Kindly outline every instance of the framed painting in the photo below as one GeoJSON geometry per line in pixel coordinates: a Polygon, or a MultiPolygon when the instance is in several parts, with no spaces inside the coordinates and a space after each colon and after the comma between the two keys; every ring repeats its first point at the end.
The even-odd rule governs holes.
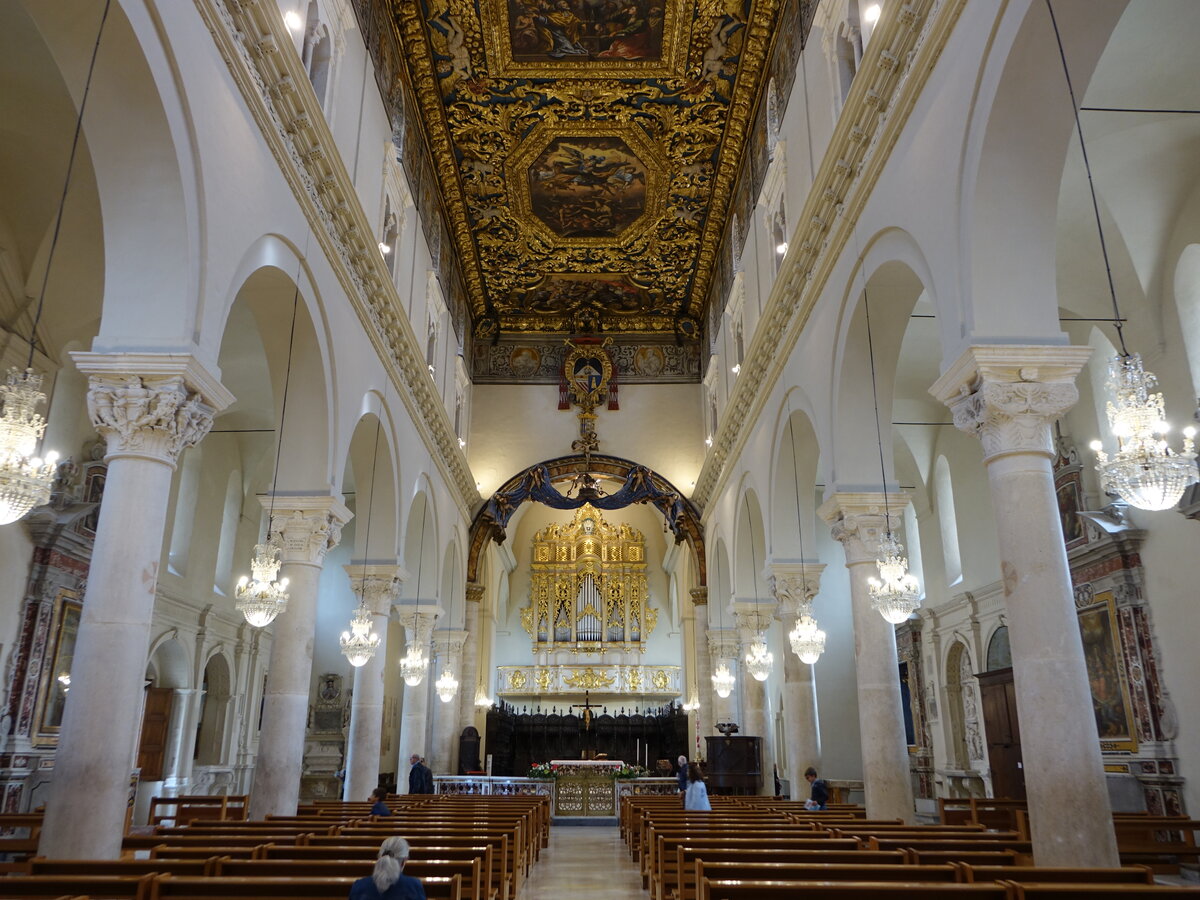
{"type": "Polygon", "coordinates": [[[1111,590],[1095,595],[1095,603],[1077,611],[1097,728],[1102,751],[1136,751],[1138,746],[1131,701],[1117,622],[1115,598],[1111,590]]]}
{"type": "Polygon", "coordinates": [[[56,598],[51,631],[51,643],[44,660],[39,683],[37,726],[32,742],[36,746],[57,746],[67,694],[70,690],[72,666],[80,620],[82,605],[76,592],[63,589],[56,598]]]}
{"type": "Polygon", "coordinates": [[[1056,482],[1056,493],[1062,530],[1066,549],[1069,550],[1086,543],[1088,538],[1084,524],[1078,514],[1082,507],[1082,488],[1080,472],[1077,467],[1072,467],[1070,471],[1057,473],[1056,482]]]}

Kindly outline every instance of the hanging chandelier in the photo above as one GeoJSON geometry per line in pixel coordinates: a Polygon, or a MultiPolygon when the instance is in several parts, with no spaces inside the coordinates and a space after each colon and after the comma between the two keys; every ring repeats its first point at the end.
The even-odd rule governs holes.
{"type": "Polygon", "coordinates": [[[0,525],[17,521],[32,509],[49,501],[58,455],[52,451],[42,459],[34,455],[38,441],[44,433],[47,420],[37,412],[37,408],[46,398],[41,389],[42,377],[29,369],[22,371],[14,367],[9,370],[6,383],[0,386],[0,392],[3,396],[3,411],[0,415],[0,525]]]}
{"type": "Polygon", "coordinates": [[[481,690],[477,692],[475,700],[475,706],[481,708],[487,708],[493,706],[493,700],[489,697],[481,690]]]}
{"type": "Polygon", "coordinates": [[[420,648],[414,645],[409,647],[405,655],[400,662],[400,668],[401,674],[406,684],[414,687],[420,685],[428,668],[429,663],[428,659],[420,648]]]}
{"type": "Polygon", "coordinates": [[[286,608],[289,596],[286,591],[288,578],[276,580],[281,564],[281,548],[272,538],[265,542],[256,545],[251,563],[252,576],[242,576],[238,582],[235,594],[235,607],[251,626],[262,628],[271,623],[286,608]]]}
{"type": "Polygon", "coordinates": [[[908,561],[903,555],[903,547],[895,536],[889,531],[881,541],[880,550],[885,558],[877,560],[880,578],[868,578],[868,588],[873,607],[891,624],[901,624],[920,606],[919,582],[907,570],[908,561]]]}
{"type": "Polygon", "coordinates": [[[773,655],[768,649],[764,636],[760,633],[751,644],[744,658],[747,671],[757,681],[764,681],[769,677],[773,663],[773,655]]]}
{"type": "Polygon", "coordinates": [[[1198,479],[1193,438],[1196,430],[1190,426],[1183,430],[1182,452],[1175,453],[1164,438],[1168,430],[1162,393],[1155,390],[1157,383],[1155,376],[1144,369],[1139,353],[1116,357],[1110,362],[1107,386],[1115,399],[1108,402],[1107,412],[1110,428],[1117,440],[1118,448],[1112,458],[1106,454],[1100,441],[1093,441],[1090,446],[1097,455],[1097,468],[1105,491],[1140,509],[1155,511],[1170,509],[1176,505],[1187,487],[1198,479]]]}
{"type": "Polygon", "coordinates": [[[350,630],[342,633],[340,640],[341,650],[353,667],[360,667],[366,664],[375,654],[381,642],[380,636],[372,631],[372,617],[366,606],[363,604],[358,606],[350,622],[350,630]]]}
{"type": "Polygon", "coordinates": [[[690,700],[682,704],[682,709],[686,712],[692,712],[698,710],[700,706],[699,700],[693,695],[690,700]]]}
{"type": "Polygon", "coordinates": [[[717,695],[723,699],[728,698],[732,692],[736,679],[729,667],[723,660],[717,666],[711,677],[713,688],[717,695]]]}
{"type": "Polygon", "coordinates": [[[435,689],[440,700],[444,703],[448,703],[453,699],[457,692],[459,684],[448,664],[443,670],[441,675],[435,683],[435,689]]]}
{"type": "Polygon", "coordinates": [[[816,620],[808,612],[804,612],[798,618],[793,629],[788,636],[793,652],[797,655],[801,662],[811,665],[816,663],[824,651],[825,647],[826,635],[824,631],[818,628],[816,620]]]}

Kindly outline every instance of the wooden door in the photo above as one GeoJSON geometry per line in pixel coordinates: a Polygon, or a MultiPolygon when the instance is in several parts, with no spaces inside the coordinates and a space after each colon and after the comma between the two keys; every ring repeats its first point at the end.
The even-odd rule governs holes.
{"type": "Polygon", "coordinates": [[[163,779],[166,757],[166,750],[169,733],[169,726],[174,690],[165,688],[147,688],[146,699],[139,747],[137,764],[141,771],[140,776],[141,781],[159,781],[163,779]]]}
{"type": "Polygon", "coordinates": [[[1007,668],[978,675],[981,691],[984,725],[995,798],[1026,799],[1019,726],[1012,670],[1007,668]]]}

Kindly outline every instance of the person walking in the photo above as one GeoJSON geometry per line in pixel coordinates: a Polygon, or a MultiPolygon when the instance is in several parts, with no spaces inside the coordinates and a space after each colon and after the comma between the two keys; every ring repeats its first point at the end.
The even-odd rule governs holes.
{"type": "Polygon", "coordinates": [[[408,794],[432,794],[432,773],[423,763],[419,754],[413,754],[410,758],[411,767],[409,775],[409,781],[408,794]]]}
{"type": "Polygon", "coordinates": [[[829,791],[827,783],[818,777],[816,769],[810,766],[806,769],[804,776],[811,786],[810,799],[805,803],[806,809],[825,810],[829,799],[829,791]]]}
{"type": "Polygon", "coordinates": [[[708,797],[707,790],[699,765],[691,762],[688,767],[688,784],[685,795],[684,804],[685,810],[698,810],[707,811],[711,810],[711,805],[708,797]]]}

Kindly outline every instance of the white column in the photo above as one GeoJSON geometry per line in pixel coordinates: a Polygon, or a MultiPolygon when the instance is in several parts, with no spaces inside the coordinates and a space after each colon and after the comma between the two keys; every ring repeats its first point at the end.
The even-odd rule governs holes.
{"type": "MultiPolygon", "coordinates": [[[[438,677],[431,664],[419,685],[405,685],[402,707],[397,780],[399,790],[406,791],[410,757],[414,754],[423,757],[427,756],[427,735],[428,707],[431,682],[438,677]]],[[[406,629],[407,647],[420,647],[429,656],[433,628],[442,611],[440,607],[432,603],[401,604],[395,607],[398,620],[406,629]]]]}
{"type": "Polygon", "coordinates": [[[66,705],[39,852],[53,858],[118,858],[130,791],[130,777],[139,733],[143,683],[172,476],[180,451],[198,442],[211,427],[213,415],[234,400],[231,394],[190,355],[74,353],[75,365],[89,377],[88,411],[94,427],[106,441],[108,470],[72,669],[72,688],[66,705]]]}
{"type": "MultiPolygon", "coordinates": [[[[833,536],[843,544],[850,580],[860,729],[867,815],[871,818],[913,820],[914,808],[902,705],[894,627],[872,608],[867,581],[876,576],[880,542],[887,529],[884,493],[855,493],[839,492],[823,504],[817,512],[832,526],[833,536]]],[[[903,493],[888,494],[886,506],[894,529],[909,498],[903,493]]]]}
{"type": "MultiPolygon", "coordinates": [[[[810,766],[821,770],[821,743],[814,666],[801,662],[788,644],[784,653],[783,713],[785,734],[786,774],[789,780],[792,800],[807,799],[809,791],[802,774],[810,766]]],[[[779,603],[778,616],[786,639],[800,613],[811,606],[819,590],[820,578],[826,565],[819,563],[774,563],[770,565],[772,590],[779,603]]]]}
{"type": "Polygon", "coordinates": [[[387,635],[391,608],[408,573],[398,565],[376,565],[352,564],[344,567],[354,596],[361,598],[372,616],[374,633],[380,637],[380,643],[373,657],[362,666],[355,668],[346,762],[346,778],[343,797],[349,801],[364,801],[378,784],[382,738],[384,678],[387,661],[387,635]]]}
{"type": "Polygon", "coordinates": [[[995,516],[1006,605],[1035,859],[1041,866],[1116,866],[1118,862],[1110,806],[1053,479],[1051,425],[1079,399],[1074,380],[1090,354],[1090,348],[1062,346],[973,346],[931,387],[931,393],[951,408],[956,426],[981,438],[995,516]]]}
{"type": "Polygon", "coordinates": [[[463,630],[436,630],[433,636],[434,659],[429,672],[436,682],[444,671],[449,671],[459,682],[458,692],[448,701],[444,703],[435,692],[434,709],[431,715],[433,720],[432,745],[428,763],[435,774],[457,774],[457,746],[460,733],[459,702],[468,691],[463,675],[462,658],[467,632],[463,630]]]}
{"type": "Polygon", "coordinates": [[[166,796],[186,795],[190,779],[194,752],[200,701],[204,693],[198,689],[175,689],[168,730],[169,742],[164,773],[163,791],[166,796]]]}
{"type": "Polygon", "coordinates": [[[465,593],[466,599],[464,615],[464,630],[467,636],[462,655],[462,669],[459,702],[459,734],[466,728],[475,726],[477,709],[475,703],[478,684],[480,680],[480,654],[483,642],[483,630],[481,616],[481,603],[484,591],[484,585],[468,582],[465,593]]]}
{"type": "Polygon", "coordinates": [[[711,677],[712,671],[712,661],[709,650],[709,640],[708,591],[707,587],[698,587],[690,589],[690,595],[692,599],[695,636],[694,647],[696,670],[697,699],[699,707],[695,714],[695,730],[697,745],[689,749],[688,755],[690,759],[699,759],[706,750],[704,737],[714,733],[714,721],[713,693],[711,677]]]}
{"type": "Polygon", "coordinates": [[[302,496],[274,496],[261,498],[264,505],[274,509],[269,531],[282,537],[282,566],[280,576],[288,578],[289,604],[273,623],[272,647],[264,698],[262,722],[250,800],[249,818],[259,821],[269,815],[294,815],[298,805],[310,692],[319,576],[327,553],[340,541],[341,528],[353,515],[332,496],[302,496]]]}
{"type": "MultiPolygon", "coordinates": [[[[737,680],[741,680],[738,658],[739,654],[739,640],[736,630],[726,628],[708,629],[708,647],[714,673],[720,663],[724,662],[737,680]]],[[[729,698],[721,698],[712,690],[713,712],[711,730],[715,735],[717,723],[737,722],[739,717],[737,711],[737,700],[740,684],[735,683],[729,698]]]]}
{"type": "Polygon", "coordinates": [[[767,711],[767,682],[755,679],[750,673],[746,664],[746,656],[752,644],[760,635],[765,639],[766,633],[772,622],[774,603],[764,603],[742,598],[734,603],[739,643],[739,678],[741,683],[742,711],[741,735],[761,737],[762,793],[773,794],[774,743],[767,711]]]}
{"type": "Polygon", "coordinates": [[[768,767],[769,745],[768,724],[766,718],[766,682],[757,680],[751,676],[746,667],[746,655],[755,639],[765,635],[772,622],[774,603],[757,604],[752,600],[741,599],[734,603],[734,613],[739,643],[738,658],[743,704],[742,735],[762,737],[764,742],[764,772],[768,767]]]}

